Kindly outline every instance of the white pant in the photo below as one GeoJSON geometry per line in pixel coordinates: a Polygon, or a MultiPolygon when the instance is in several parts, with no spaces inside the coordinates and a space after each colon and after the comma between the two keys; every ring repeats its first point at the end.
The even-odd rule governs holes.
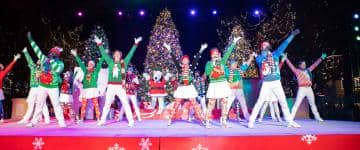
{"type": "Polygon", "coordinates": [[[63,111],[61,107],[58,98],[59,100],[59,89],[57,88],[47,88],[40,86],[38,88],[38,97],[35,102],[36,103],[34,115],[31,121],[33,124],[37,124],[38,121],[41,116],[41,113],[44,106],[45,105],[47,96],[49,96],[51,102],[54,109],[55,114],[56,118],[57,119],[59,124],[65,124],[64,121],[63,111]]]}
{"type": "Polygon", "coordinates": [[[273,120],[281,119],[280,112],[279,108],[278,103],[277,101],[265,101],[261,109],[259,119],[263,119],[264,116],[267,108],[269,105],[270,111],[269,109],[270,113],[270,114],[273,120]]]}
{"type": "MultiPolygon", "coordinates": [[[[129,102],[130,100],[133,106],[138,120],[141,120],[140,110],[137,102],[137,96],[135,95],[127,95],[129,102]]],[[[119,113],[119,118],[123,118],[122,117],[125,111],[124,107],[121,107],[121,109],[119,113]]]]}
{"type": "Polygon", "coordinates": [[[130,124],[134,123],[134,122],[131,109],[129,103],[126,93],[125,89],[121,86],[123,85],[118,85],[108,84],[106,94],[105,104],[104,105],[101,118],[102,121],[106,121],[107,116],[110,110],[111,105],[114,101],[115,100],[115,96],[118,96],[122,104],[122,106],[125,110],[125,112],[127,119],[130,124]]]}
{"type": "Polygon", "coordinates": [[[151,96],[152,100],[151,102],[151,106],[154,110],[155,109],[157,101],[158,101],[158,110],[160,111],[164,109],[164,96],[151,96]]]}
{"type": "Polygon", "coordinates": [[[258,116],[260,109],[263,105],[264,101],[266,101],[270,96],[271,98],[271,94],[275,94],[275,95],[279,101],[280,105],[281,105],[282,111],[284,115],[284,119],[289,123],[293,122],[288,106],[286,101],[286,97],[281,84],[280,80],[275,80],[277,81],[263,81],[259,96],[257,101],[250,116],[249,122],[254,123],[257,116],[258,116]]]}
{"type": "Polygon", "coordinates": [[[291,113],[292,117],[294,118],[299,107],[303,99],[306,97],[310,106],[310,107],[315,119],[321,119],[320,115],[317,109],[315,102],[315,98],[314,93],[311,87],[299,87],[297,94],[296,100],[293,106],[291,113]]]}
{"type": "Polygon", "coordinates": [[[235,100],[236,98],[239,101],[243,114],[246,120],[247,119],[248,121],[249,117],[249,114],[245,98],[244,94],[243,89],[232,89],[231,95],[229,97],[227,107],[228,105],[227,110],[228,114],[230,109],[232,105],[232,104],[235,100]]]}
{"type": "MultiPolygon", "coordinates": [[[[27,121],[30,119],[33,113],[35,105],[36,100],[38,96],[38,88],[33,87],[31,88],[30,88],[27,99],[27,103],[28,107],[26,112],[22,120],[27,121]]],[[[46,103],[45,103],[42,110],[42,114],[43,114],[45,122],[50,122],[49,112],[46,103]]]]}

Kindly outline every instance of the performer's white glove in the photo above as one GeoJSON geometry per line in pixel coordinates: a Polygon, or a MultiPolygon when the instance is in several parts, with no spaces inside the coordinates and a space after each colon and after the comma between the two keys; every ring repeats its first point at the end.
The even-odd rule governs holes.
{"type": "Polygon", "coordinates": [[[100,44],[102,43],[102,39],[95,35],[94,38],[94,42],[99,45],[100,44]]]}
{"type": "Polygon", "coordinates": [[[23,53],[27,52],[27,47],[24,47],[22,51],[23,53]]]}
{"type": "Polygon", "coordinates": [[[163,46],[169,51],[171,51],[171,47],[170,44],[164,43],[163,46]]]}
{"type": "Polygon", "coordinates": [[[281,62],[284,62],[287,58],[287,53],[283,53],[282,56],[281,62]]]}
{"type": "Polygon", "coordinates": [[[300,32],[300,30],[298,29],[296,29],[292,31],[291,34],[295,36],[299,34],[300,32]]]}
{"type": "Polygon", "coordinates": [[[235,43],[241,39],[240,35],[239,37],[236,37],[233,39],[233,43],[235,43]]]}
{"type": "Polygon", "coordinates": [[[254,52],[253,51],[251,55],[254,57],[257,57],[258,55],[258,54],[254,52]]]}
{"type": "Polygon", "coordinates": [[[166,76],[165,74],[164,78],[167,82],[172,76],[172,74],[170,73],[166,73],[166,76]]]}
{"type": "Polygon", "coordinates": [[[19,59],[21,56],[18,52],[15,56],[14,54],[14,59],[15,61],[19,59]]]}
{"type": "Polygon", "coordinates": [[[141,36],[137,38],[134,38],[135,45],[136,44],[140,44],[138,43],[141,42],[143,38],[141,36]]]}
{"type": "Polygon", "coordinates": [[[150,80],[150,75],[147,73],[143,73],[143,76],[145,80],[150,80]]]}
{"type": "Polygon", "coordinates": [[[201,43],[200,53],[202,53],[208,46],[208,44],[207,43],[203,43],[202,45],[201,43]]]}
{"type": "Polygon", "coordinates": [[[75,49],[71,49],[70,53],[74,56],[77,56],[77,50],[75,49]]]}

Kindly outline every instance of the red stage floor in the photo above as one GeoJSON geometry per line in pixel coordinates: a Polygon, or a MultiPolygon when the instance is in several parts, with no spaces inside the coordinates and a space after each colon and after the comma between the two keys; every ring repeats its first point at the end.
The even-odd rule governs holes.
{"type": "Polygon", "coordinates": [[[354,149],[358,150],[360,146],[360,122],[334,121],[326,121],[322,124],[312,120],[298,120],[297,122],[303,126],[302,128],[288,128],[279,123],[269,120],[256,124],[255,129],[249,129],[245,127],[246,123],[230,122],[233,128],[223,129],[219,126],[219,122],[213,122],[213,129],[206,129],[195,122],[178,121],[168,128],[165,120],[146,120],[141,122],[137,122],[135,128],[128,128],[126,122],[111,122],[105,126],[99,127],[92,121],[86,122],[82,125],[70,124],[68,128],[58,128],[55,122],[49,125],[45,125],[41,124],[33,128],[27,128],[22,125],[18,125],[13,121],[8,121],[4,124],[0,125],[0,150],[21,150],[34,149],[57,150],[79,149],[92,150],[150,150],[154,149],[177,150],[213,150],[222,149],[227,150],[252,149],[274,149],[278,150],[285,149],[290,149],[309,150],[316,149],[335,150],[342,149],[346,150],[350,149],[354,149]]]}

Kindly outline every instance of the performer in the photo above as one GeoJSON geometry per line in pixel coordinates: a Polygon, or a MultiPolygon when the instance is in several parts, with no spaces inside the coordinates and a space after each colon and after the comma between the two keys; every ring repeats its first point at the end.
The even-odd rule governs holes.
{"type": "Polygon", "coordinates": [[[245,62],[238,69],[238,62],[234,61],[230,61],[230,68],[227,73],[227,76],[228,80],[231,90],[232,91],[230,96],[228,102],[227,112],[229,112],[233,102],[237,99],[236,106],[236,113],[239,121],[241,120],[240,115],[239,106],[240,104],[241,108],[245,120],[249,120],[249,114],[243,89],[243,81],[241,75],[241,74],[247,70],[251,62],[253,61],[256,54],[254,53],[252,54],[251,54],[249,59],[245,62]]]}
{"type": "Polygon", "coordinates": [[[308,100],[310,107],[315,119],[316,120],[320,122],[324,121],[320,116],[315,103],[315,98],[314,93],[311,86],[312,86],[312,72],[327,56],[327,54],[323,53],[319,59],[309,67],[307,69],[306,66],[306,62],[304,61],[300,61],[299,66],[299,68],[297,68],[291,63],[289,59],[286,59],[286,62],[289,67],[293,72],[295,75],[297,79],[299,88],[298,90],[297,97],[291,112],[292,117],[294,118],[299,107],[303,99],[306,97],[308,100]]]}
{"type": "Polygon", "coordinates": [[[261,54],[256,57],[256,61],[259,67],[260,74],[263,76],[263,80],[262,85],[258,99],[254,107],[249,119],[248,127],[253,129],[255,120],[258,115],[259,111],[265,100],[273,94],[277,97],[281,106],[285,119],[288,123],[288,127],[301,127],[296,123],[295,123],[291,117],[289,109],[286,101],[286,97],[281,84],[280,79],[281,79],[279,65],[279,57],[282,55],[286,48],[296,35],[300,33],[298,29],[293,31],[287,39],[283,42],[281,44],[276,50],[272,52],[270,51],[271,47],[269,42],[265,42],[261,43],[261,54]]]}
{"type": "Polygon", "coordinates": [[[60,94],[59,101],[61,106],[63,110],[64,111],[68,110],[68,117],[72,120],[70,121],[74,121],[76,120],[74,111],[73,110],[73,76],[71,72],[70,71],[66,71],[63,75],[63,80],[60,87],[60,94]]]}
{"type": "MultiPolygon", "coordinates": [[[[26,101],[28,106],[25,114],[22,119],[17,123],[20,124],[25,124],[29,123],[29,121],[33,113],[35,105],[36,98],[38,97],[38,93],[39,79],[41,71],[40,66],[40,61],[36,61],[38,62],[35,64],[28,52],[27,49],[28,48],[24,48],[22,52],[23,52],[26,60],[28,64],[28,66],[30,70],[30,88],[27,99],[26,101]]],[[[46,124],[50,124],[50,118],[48,108],[46,104],[43,107],[42,112],[46,124]]]]}
{"type": "Polygon", "coordinates": [[[33,127],[38,121],[41,115],[42,110],[46,101],[47,96],[49,96],[54,109],[55,115],[60,127],[66,127],[64,120],[63,112],[61,107],[59,103],[59,86],[61,82],[60,74],[63,70],[64,64],[59,58],[61,51],[62,53],[62,48],[56,46],[52,48],[47,56],[44,55],[38,46],[33,39],[29,31],[27,36],[30,43],[36,55],[40,61],[42,67],[40,75],[40,83],[38,90],[39,96],[36,101],[35,111],[31,122],[26,125],[28,127],[33,127]]]}
{"type": "Polygon", "coordinates": [[[125,75],[125,71],[134,54],[137,47],[140,41],[141,42],[142,41],[142,37],[135,38],[134,40],[135,42],[130,51],[124,59],[122,59],[122,55],[121,51],[117,50],[113,53],[113,59],[107,54],[103,46],[102,45],[102,40],[95,36],[94,42],[95,41],[99,47],[102,56],[105,60],[109,67],[108,85],[107,87],[105,105],[104,104],[102,115],[100,120],[97,125],[104,125],[106,121],[106,118],[110,110],[110,106],[114,101],[115,96],[118,96],[120,98],[123,108],[124,106],[126,116],[129,123],[128,124],[129,128],[134,126],[134,121],[132,115],[131,109],[126,95],[125,84],[125,79],[126,79],[125,75]]]}
{"type": "Polygon", "coordinates": [[[215,106],[216,99],[221,99],[222,106],[221,107],[222,110],[221,115],[221,119],[220,119],[222,127],[224,128],[231,127],[226,124],[227,118],[227,99],[230,95],[231,94],[231,90],[226,78],[225,71],[226,67],[226,63],[232,52],[235,48],[237,41],[241,38],[239,37],[235,37],[232,42],[232,43],[227,50],[223,58],[221,58],[219,50],[217,48],[213,48],[210,52],[211,57],[211,61],[208,61],[206,65],[205,72],[206,74],[209,78],[210,82],[208,88],[206,97],[209,98],[207,111],[206,114],[205,118],[206,122],[206,128],[210,128],[210,123],[211,113],[215,106]]]}
{"type": "Polygon", "coordinates": [[[198,100],[201,105],[203,114],[204,116],[206,112],[206,97],[205,99],[206,93],[206,75],[200,76],[200,72],[197,70],[196,72],[195,70],[194,77],[195,75],[194,81],[194,85],[198,93],[198,95],[196,99],[198,100]]]}
{"type": "MultiPolygon", "coordinates": [[[[137,117],[138,121],[141,121],[141,118],[140,111],[137,99],[137,91],[139,87],[140,83],[138,78],[137,76],[134,72],[134,68],[133,67],[129,67],[127,70],[126,79],[126,93],[129,101],[131,101],[133,108],[134,106],[135,113],[137,117]]],[[[121,107],[121,109],[119,113],[119,118],[123,118],[122,117],[125,111],[124,107],[121,107]]]]}
{"type": "MultiPolygon", "coordinates": [[[[269,105],[270,110],[270,114],[272,118],[272,120],[276,120],[280,122],[283,122],[281,116],[280,117],[280,112],[278,104],[278,100],[276,96],[274,94],[270,94],[272,95],[266,99],[268,100],[265,100],[260,112],[258,120],[260,122],[262,122],[264,116],[267,108],[269,105]]],[[[287,57],[287,55],[285,52],[282,56],[281,60],[279,64],[279,68],[281,69],[287,57]]],[[[263,76],[260,76],[261,80],[263,79],[263,76]]]]}
{"type": "MultiPolygon", "coordinates": [[[[193,80],[192,71],[196,65],[198,60],[200,57],[203,51],[207,48],[207,44],[206,43],[201,45],[200,51],[198,53],[195,57],[193,64],[190,65],[190,60],[189,56],[185,55],[181,58],[181,62],[180,63],[176,63],[177,69],[182,71],[179,75],[179,85],[174,93],[174,95],[175,101],[172,109],[170,109],[169,116],[168,125],[169,127],[172,123],[173,118],[174,120],[175,113],[178,109],[183,99],[189,99],[191,105],[195,110],[195,115],[199,118],[202,123],[203,121],[203,116],[200,107],[196,101],[196,96],[197,98],[198,94],[193,84],[193,80]]],[[[170,52],[175,63],[177,61],[175,56],[172,52],[170,44],[164,43],[164,47],[170,52]]]]}
{"type": "Polygon", "coordinates": [[[79,122],[79,124],[82,124],[85,116],[86,111],[87,101],[89,99],[91,99],[95,109],[96,118],[99,122],[100,118],[100,113],[98,101],[99,93],[97,86],[98,76],[104,60],[102,56],[100,60],[95,66],[95,61],[93,60],[89,60],[86,67],[82,60],[78,57],[77,52],[78,51],[74,49],[70,51],[73,56],[74,56],[76,61],[84,74],[84,77],[82,81],[83,87],[81,97],[82,106],[81,109],[81,114],[79,122]]]}
{"type": "Polygon", "coordinates": [[[14,57],[13,61],[5,68],[3,64],[0,63],[0,123],[3,123],[4,121],[4,117],[3,102],[5,99],[4,93],[2,88],[3,86],[3,81],[6,76],[11,70],[15,64],[16,62],[21,56],[20,54],[16,54],[14,57]]]}

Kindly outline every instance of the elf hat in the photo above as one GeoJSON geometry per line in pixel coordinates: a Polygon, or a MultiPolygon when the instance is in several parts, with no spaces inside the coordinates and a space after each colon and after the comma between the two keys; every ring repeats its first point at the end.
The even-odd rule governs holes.
{"type": "Polygon", "coordinates": [[[60,54],[63,50],[63,49],[57,46],[56,46],[52,48],[51,47],[50,53],[57,54],[55,55],[60,56],[60,54]]]}
{"type": "Polygon", "coordinates": [[[218,55],[219,57],[220,53],[219,51],[218,48],[213,48],[210,50],[210,54],[211,56],[218,55]]]}
{"type": "Polygon", "coordinates": [[[265,41],[261,43],[260,47],[261,45],[260,49],[261,47],[261,50],[265,50],[267,47],[271,47],[270,43],[267,41],[265,41]]]}
{"type": "Polygon", "coordinates": [[[187,55],[183,55],[181,59],[182,62],[184,59],[190,60],[189,56],[187,55]]]}

